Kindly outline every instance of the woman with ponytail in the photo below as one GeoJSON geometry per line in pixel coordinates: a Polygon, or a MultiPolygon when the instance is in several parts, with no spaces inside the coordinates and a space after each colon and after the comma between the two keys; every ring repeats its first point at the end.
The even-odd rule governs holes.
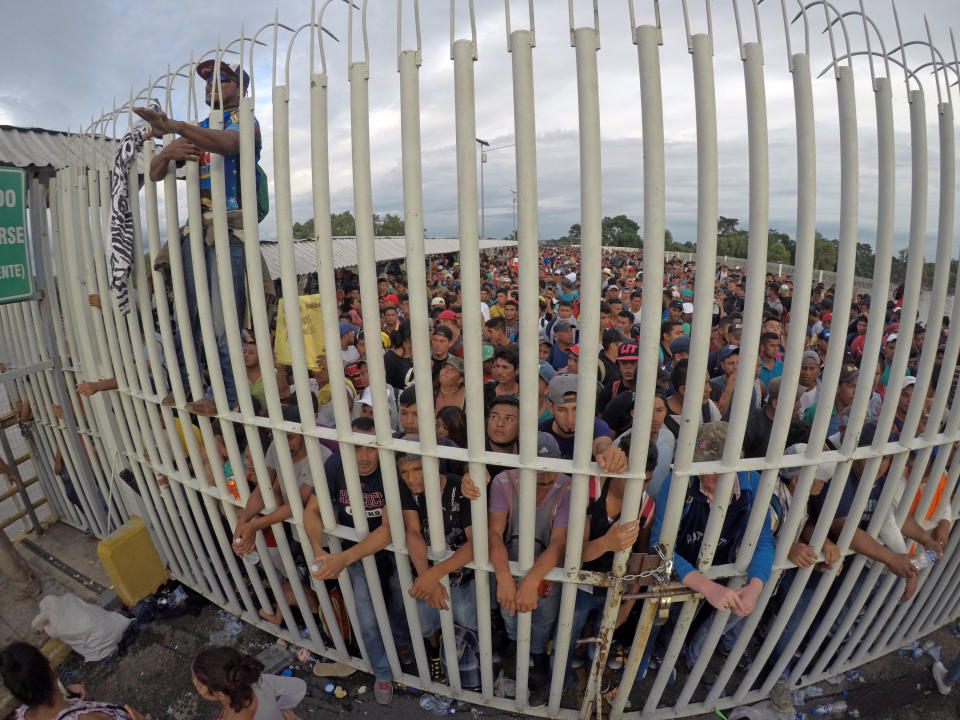
{"type": "Polygon", "coordinates": [[[215,646],[202,649],[194,659],[191,668],[192,682],[202,698],[218,703],[223,707],[218,720],[299,720],[293,710],[305,696],[306,684],[303,679],[264,674],[262,664],[254,658],[229,646],[215,646]]]}
{"type": "Polygon", "coordinates": [[[38,648],[26,642],[15,642],[0,650],[0,674],[4,685],[22,705],[14,713],[14,720],[129,720],[128,714],[120,707],[104,703],[94,702],[86,699],[86,693],[82,685],[70,685],[64,688],[48,660],[38,648]]]}

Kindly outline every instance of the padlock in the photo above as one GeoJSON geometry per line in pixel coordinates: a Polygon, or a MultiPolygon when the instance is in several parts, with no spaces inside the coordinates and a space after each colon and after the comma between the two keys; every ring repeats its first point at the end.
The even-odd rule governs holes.
{"type": "Polygon", "coordinates": [[[654,626],[662,626],[666,624],[670,614],[670,606],[672,602],[672,597],[668,596],[659,598],[657,616],[654,622],[654,626]]]}

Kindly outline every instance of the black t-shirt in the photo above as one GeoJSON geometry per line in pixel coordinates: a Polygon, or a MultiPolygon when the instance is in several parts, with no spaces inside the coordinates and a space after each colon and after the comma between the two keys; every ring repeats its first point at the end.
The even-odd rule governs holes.
{"type": "MultiPolygon", "coordinates": [[[[467,543],[466,529],[472,526],[471,501],[462,495],[460,479],[445,474],[445,484],[440,494],[445,541],[450,551],[455,551],[467,543]]],[[[405,511],[412,510],[418,513],[421,534],[428,546],[430,545],[430,530],[425,498],[423,494],[416,495],[410,491],[405,482],[400,482],[401,509],[405,511]]],[[[462,568],[450,575],[449,579],[452,584],[459,585],[472,579],[473,571],[468,568],[462,568]]]]}
{"type": "MultiPolygon", "coordinates": [[[[324,464],[331,501],[333,506],[337,523],[349,527],[355,527],[352,509],[349,499],[340,453],[334,453],[324,464]]],[[[368,526],[371,532],[381,526],[386,504],[380,467],[379,466],[369,475],[361,475],[360,480],[368,526]]]]}
{"type": "Polygon", "coordinates": [[[405,376],[412,366],[412,361],[407,358],[401,357],[391,350],[389,350],[383,354],[386,381],[400,392],[405,386],[405,376]]]}

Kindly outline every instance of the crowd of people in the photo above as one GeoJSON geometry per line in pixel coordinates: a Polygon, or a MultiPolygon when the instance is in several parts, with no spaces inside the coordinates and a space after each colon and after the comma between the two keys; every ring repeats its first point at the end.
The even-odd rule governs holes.
{"type": "MultiPolygon", "coordinates": [[[[321,444],[324,478],[314,476],[303,435],[289,432],[282,451],[269,433],[262,434],[267,475],[277,503],[264,502],[250,450],[257,433],[236,432],[246,467],[230,469],[223,434],[195,472],[212,479],[212,466],[223,464],[234,487],[246,481],[251,492],[232,530],[232,552],[249,559],[261,534],[278,561],[277,536],[284,534],[298,561],[299,577],[287,578],[282,592],[292,605],[302,585],[312,612],[320,612],[325,629],[338,624],[352,648],[361,639],[375,677],[374,698],[385,705],[393,698],[393,670],[364,560],[374,558],[401,666],[414,658],[396,562],[410,562],[414,578],[408,594],[415,598],[432,681],[447,682],[438,611],[451,609],[462,657],[468,657],[478,629],[472,525],[477,513],[486,511],[497,671],[508,681],[516,677],[518,615],[531,612],[529,705],[545,704],[555,649],[568,646],[565,703],[577,705],[577,673],[594,655],[594,645],[577,641],[596,636],[607,588],[579,585],[571,629],[557,632],[561,585],[545,578],[564,563],[570,518],[571,476],[537,469],[533,565],[518,576],[520,527],[519,382],[521,336],[538,338],[538,425],[535,430],[538,458],[572,460],[578,412],[594,410],[591,455],[600,472],[591,480],[581,553],[583,570],[610,572],[615,552],[630,549],[630,568],[647,567],[661,538],[671,485],[683,482],[685,497],[672,557],[675,578],[703,599],[684,645],[683,661],[691,668],[705,648],[712,613],[728,613],[719,650],[729,652],[772,575],[775,543],[789,543],[789,559],[798,568],[816,569],[777,640],[777,656],[806,643],[818,628],[800,623],[820,578],[830,578],[829,602],[849,567],[835,544],[848,522],[856,526],[849,548],[904,579],[902,600],[917,590],[917,552],[942,556],[953,521],[946,477],[931,477],[928,462],[891,477],[889,457],[868,474],[866,460],[854,460],[848,473],[821,463],[811,478],[784,462],[749,558],[740,558],[747,522],[761,493],[759,473],[739,470],[727,497],[720,497],[717,473],[674,478],[672,470],[687,388],[700,388],[700,377],[689,383],[692,328],[710,322],[710,344],[693,461],[718,462],[724,455],[736,386],[751,390],[741,457],[766,457],[778,406],[791,407],[786,454],[805,453],[820,405],[830,405],[826,449],[838,449],[844,441],[855,390],[870,383],[869,413],[855,444],[873,444],[884,407],[896,406],[890,440],[898,438],[912,402],[925,403],[916,432],[939,431],[944,418],[930,417],[930,399],[953,385],[952,357],[940,372],[948,320],[900,332],[902,290],[890,299],[858,295],[850,310],[850,325],[833,325],[835,288],[816,285],[809,304],[794,308],[791,277],[767,276],[756,365],[740,365],[747,277],[739,267],[668,260],[662,287],[645,283],[642,251],[604,251],[600,297],[581,297],[582,271],[577,248],[542,247],[540,252],[537,327],[532,335],[520,329],[519,259],[513,250],[490,252],[480,257],[480,297],[464,297],[456,256],[432,256],[423,268],[387,263],[378,268],[376,308],[362,307],[358,276],[348,268],[336,271],[340,346],[312,359],[310,389],[315,417],[301,417],[290,368],[259,354],[252,329],[227,328],[215,306],[217,348],[230,408],[238,402],[227,342],[229,333],[240,332],[249,389],[258,413],[266,414],[264,377],[276,375],[286,421],[334,427],[334,397],[343,396],[355,434],[374,434],[373,408],[385,403],[394,437],[417,441],[422,428],[434,423],[440,444],[467,448],[467,415],[484,416],[484,450],[517,459],[486,463],[484,477],[471,477],[463,463],[442,458],[438,464],[442,528],[448,554],[432,558],[423,458],[414,453],[382,454],[374,444],[321,444]],[[658,370],[650,426],[634,428],[641,326],[659,327],[658,370]],[[700,559],[708,519],[717,503],[727,510],[710,566],[739,561],[746,569],[741,585],[711,581],[700,559]],[[482,322],[482,408],[466,399],[463,318],[472,315],[482,322]],[[628,451],[634,441],[647,445],[643,496],[637,516],[623,517],[628,451]],[[341,617],[323,617],[314,588],[321,582],[342,606],[337,580],[349,576],[356,628],[341,617]],[[413,377],[411,317],[429,315],[431,377],[413,377]],[[399,492],[408,555],[393,553],[384,477],[400,477],[399,492]],[[355,542],[333,541],[321,517],[319,493],[328,493],[337,525],[350,528],[361,511],[369,532],[355,542]],[[804,337],[798,392],[781,398],[785,346],[797,332],[804,337]],[[814,527],[824,513],[825,483],[842,483],[841,499],[823,544],[810,545],[814,527]],[[577,395],[580,358],[597,354],[596,402],[577,395]],[[920,348],[938,355],[925,397],[913,399],[920,348]],[[844,357],[837,388],[821,381],[828,346],[843,345],[844,357]],[[313,559],[309,569],[288,522],[299,503],[313,559]],[[599,303],[600,332],[588,338],[578,319],[584,303],[599,303]],[[428,306],[412,306],[407,279],[426,271],[428,306]],[[880,357],[864,357],[867,322],[883,324],[880,357]],[[889,394],[895,350],[910,344],[906,374],[889,394]],[[382,354],[387,388],[371,388],[367,365],[373,354],[382,354]],[[896,500],[880,522],[872,522],[880,493],[892,483],[896,500]],[[705,286],[713,295],[713,316],[694,316],[694,299],[705,286]],[[289,451],[297,494],[288,495],[280,455],[289,451]],[[365,337],[360,320],[378,312],[381,333],[365,337]],[[853,499],[863,482],[871,483],[866,509],[856,513],[853,499]],[[346,375],[332,378],[327,358],[339,351],[346,375]],[[415,387],[432,386],[432,408],[419,407],[415,387]],[[938,485],[929,507],[919,507],[927,482],[938,485]],[[914,473],[923,474],[914,498],[905,492],[914,473]],[[911,511],[897,524],[893,507],[907,503],[911,511]],[[362,498],[347,490],[358,477],[362,498]],[[396,472],[384,473],[383,462],[394,462],[396,472]],[[487,507],[476,505],[486,485],[487,507]],[[780,537],[787,526],[799,528],[788,538],[780,537]]],[[[226,170],[228,220],[240,212],[235,109],[246,83],[230,65],[220,65],[226,131],[189,126],[152,111],[137,111],[160,132],[181,134],[153,159],[150,179],[161,180],[171,162],[201,160],[201,195],[209,206],[209,152],[235,160],[226,170]]],[[[620,607],[609,666],[616,670],[633,641],[641,606],[628,598],[620,607]]],[[[244,317],[242,224],[228,223],[238,318],[244,317]]],[[[674,630],[676,611],[648,642],[640,672],[657,663],[674,630]]],[[[183,339],[195,343],[204,370],[198,317],[178,329],[178,364],[184,372],[183,339]]],[[[776,616],[798,572],[784,572],[765,613],[776,616]]],[[[218,415],[210,393],[185,405],[195,415],[218,415]]],[[[263,617],[282,623],[282,598],[263,617]]],[[[186,283],[192,313],[196,306],[192,273],[186,283]]],[[[479,685],[461,663],[463,687],[479,685]]],[[[209,237],[206,258],[210,268],[218,262],[209,237]]],[[[183,238],[182,261],[190,267],[189,241],[183,238]]],[[[206,73],[210,104],[212,65],[206,73]]]]}

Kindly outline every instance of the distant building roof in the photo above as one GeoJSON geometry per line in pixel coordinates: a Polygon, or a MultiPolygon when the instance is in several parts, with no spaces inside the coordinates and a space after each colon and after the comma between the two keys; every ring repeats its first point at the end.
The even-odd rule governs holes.
{"type": "MultiPolygon", "coordinates": [[[[297,274],[301,275],[317,271],[315,239],[295,240],[293,244],[295,266],[297,274]]],[[[404,236],[375,237],[375,255],[378,262],[397,259],[406,257],[406,245],[404,236]]],[[[357,266],[357,249],[355,237],[334,237],[333,243],[334,268],[357,266]]],[[[426,255],[444,254],[461,251],[459,238],[424,238],[424,250],[426,255]]],[[[262,241],[260,248],[273,277],[280,277],[280,247],[277,241],[262,241]]],[[[517,245],[516,241],[484,239],[480,241],[480,250],[517,245]]]]}
{"type": "Polygon", "coordinates": [[[104,157],[108,164],[112,164],[116,146],[116,141],[112,139],[103,140],[60,131],[55,131],[38,128],[27,128],[5,125],[0,125],[0,165],[19,167],[34,171],[46,170],[52,172],[79,158],[81,151],[86,155],[88,161],[92,159],[91,152],[104,157]]]}

